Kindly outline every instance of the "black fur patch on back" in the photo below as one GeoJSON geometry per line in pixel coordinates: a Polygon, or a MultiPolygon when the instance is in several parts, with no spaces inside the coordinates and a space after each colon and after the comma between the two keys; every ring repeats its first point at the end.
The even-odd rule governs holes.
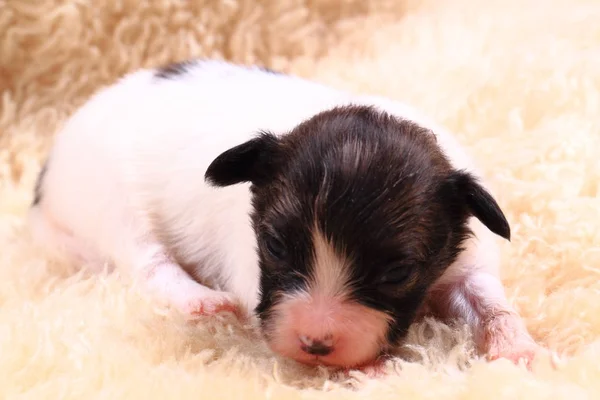
{"type": "MultiPolygon", "coordinates": [[[[168,80],[171,79],[175,79],[184,75],[189,72],[190,69],[209,60],[198,58],[168,64],[157,68],[154,74],[155,78],[168,80]]],[[[253,69],[266,73],[276,75],[284,75],[283,73],[261,65],[237,65],[241,68],[253,69]]]]}
{"type": "Polygon", "coordinates": [[[32,207],[38,205],[41,200],[43,195],[42,186],[43,182],[47,169],[48,161],[46,161],[42,166],[37,178],[34,190],[34,198],[32,203],[32,207]]]}
{"type": "Polygon", "coordinates": [[[277,75],[283,75],[283,73],[274,70],[267,67],[261,66],[256,67],[261,71],[267,73],[277,75]]]}
{"type": "Polygon", "coordinates": [[[187,60],[179,62],[168,64],[156,69],[155,76],[156,78],[165,79],[171,79],[179,77],[187,73],[191,67],[196,66],[199,60],[187,60]]]}

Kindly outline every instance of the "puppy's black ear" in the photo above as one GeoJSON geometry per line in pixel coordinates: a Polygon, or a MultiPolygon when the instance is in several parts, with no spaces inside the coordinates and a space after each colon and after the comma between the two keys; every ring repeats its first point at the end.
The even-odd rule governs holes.
{"type": "Polygon", "coordinates": [[[480,185],[475,177],[469,173],[461,171],[455,171],[449,178],[448,182],[453,190],[454,194],[458,196],[458,201],[463,203],[471,214],[477,218],[492,232],[510,241],[511,237],[511,233],[510,226],[503,212],[497,202],[492,196],[484,187],[480,185]]]}
{"type": "Polygon", "coordinates": [[[256,185],[260,185],[267,182],[274,174],[279,147],[279,141],[272,133],[261,132],[257,137],[232,148],[222,153],[210,164],[205,174],[205,180],[216,186],[222,187],[236,184],[244,182],[250,182],[256,185]]]}

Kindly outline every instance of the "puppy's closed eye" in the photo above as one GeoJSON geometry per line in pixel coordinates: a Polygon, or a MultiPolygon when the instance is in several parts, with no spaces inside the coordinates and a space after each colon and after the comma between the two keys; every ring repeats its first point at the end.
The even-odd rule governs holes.
{"type": "Polygon", "coordinates": [[[284,243],[278,238],[272,235],[267,235],[263,237],[263,244],[269,257],[273,259],[273,261],[280,261],[284,260],[287,256],[287,249],[284,243]]]}
{"type": "Polygon", "coordinates": [[[415,279],[415,270],[409,266],[401,263],[400,265],[394,266],[388,269],[376,279],[376,284],[379,289],[385,292],[397,292],[406,289],[411,286],[415,279]]]}

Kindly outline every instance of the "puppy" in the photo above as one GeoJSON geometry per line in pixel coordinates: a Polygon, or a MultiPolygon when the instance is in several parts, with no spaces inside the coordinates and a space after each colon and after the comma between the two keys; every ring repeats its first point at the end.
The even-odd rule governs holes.
{"type": "Polygon", "coordinates": [[[191,317],[229,311],[257,317],[266,341],[274,352],[301,362],[350,368],[368,364],[400,342],[419,313],[432,312],[444,318],[462,318],[472,327],[477,347],[490,358],[532,359],[537,346],[509,304],[498,276],[499,258],[496,237],[510,239],[510,225],[469,159],[452,136],[405,105],[376,96],[355,95],[292,76],[224,62],[196,60],[152,70],[141,70],[98,92],[66,122],[39,177],[29,218],[35,239],[48,250],[79,264],[108,265],[125,270],[141,281],[158,299],[191,317]]]}

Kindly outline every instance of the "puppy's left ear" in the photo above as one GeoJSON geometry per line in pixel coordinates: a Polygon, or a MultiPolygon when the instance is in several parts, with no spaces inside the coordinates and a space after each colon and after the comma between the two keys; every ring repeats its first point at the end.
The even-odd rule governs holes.
{"type": "Polygon", "coordinates": [[[458,201],[467,207],[469,212],[483,223],[492,232],[510,241],[511,237],[511,231],[510,226],[503,212],[497,202],[492,196],[477,180],[472,174],[462,171],[456,171],[449,177],[447,182],[450,186],[455,196],[458,196],[458,201]]]}
{"type": "Polygon", "coordinates": [[[205,180],[216,186],[223,187],[245,182],[250,182],[255,185],[260,185],[269,181],[275,173],[280,145],[278,138],[271,133],[261,132],[255,138],[234,147],[220,154],[208,167],[205,174],[205,180]]]}

